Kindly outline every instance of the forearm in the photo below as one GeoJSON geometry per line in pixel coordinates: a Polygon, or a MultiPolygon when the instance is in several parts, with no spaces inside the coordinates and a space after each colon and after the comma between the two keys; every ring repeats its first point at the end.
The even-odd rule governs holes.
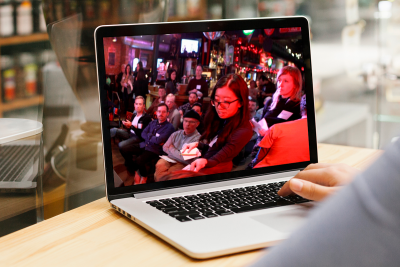
{"type": "Polygon", "coordinates": [[[286,241],[268,251],[268,254],[252,267],[272,266],[397,266],[400,261],[400,255],[397,251],[400,246],[400,206],[392,203],[397,203],[400,184],[399,176],[400,170],[400,140],[394,146],[350,184],[318,206],[298,230],[286,241]]]}
{"type": "Polygon", "coordinates": [[[167,154],[171,157],[179,160],[182,162],[184,162],[183,156],[182,156],[180,151],[175,147],[172,145],[173,146],[169,146],[167,154]]]}

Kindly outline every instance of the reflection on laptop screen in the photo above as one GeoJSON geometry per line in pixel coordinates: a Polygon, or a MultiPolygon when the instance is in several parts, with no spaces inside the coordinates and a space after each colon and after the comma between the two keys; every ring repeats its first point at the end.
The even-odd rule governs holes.
{"type": "Polygon", "coordinates": [[[306,107],[304,91],[304,77],[303,42],[300,27],[216,32],[196,32],[175,34],[109,37],[103,39],[111,141],[115,187],[127,186],[245,170],[309,161],[310,157],[306,107]]]}

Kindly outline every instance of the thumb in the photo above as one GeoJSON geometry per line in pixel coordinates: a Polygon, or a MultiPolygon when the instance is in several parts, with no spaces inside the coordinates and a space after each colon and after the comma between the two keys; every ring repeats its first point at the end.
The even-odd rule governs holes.
{"type": "Polygon", "coordinates": [[[307,181],[299,179],[292,178],[290,181],[289,186],[292,191],[298,195],[302,197],[310,200],[319,201],[323,200],[326,197],[330,195],[335,191],[336,191],[336,188],[323,186],[307,181]]]}

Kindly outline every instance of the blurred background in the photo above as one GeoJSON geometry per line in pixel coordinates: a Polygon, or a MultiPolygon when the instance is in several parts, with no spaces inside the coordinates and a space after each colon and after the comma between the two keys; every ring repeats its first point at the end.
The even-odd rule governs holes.
{"type": "Polygon", "coordinates": [[[382,149],[400,134],[400,1],[354,0],[286,0],[282,1],[266,0],[96,0],[1,0],[0,5],[0,55],[1,71],[0,118],[22,118],[36,120],[43,123],[44,168],[38,179],[42,180],[36,193],[0,192],[0,236],[7,234],[105,196],[98,95],[93,34],[97,26],[107,24],[138,23],[165,21],[181,21],[302,15],[308,18],[311,31],[311,51],[314,89],[316,102],[317,134],[318,142],[323,143],[382,149]]]}

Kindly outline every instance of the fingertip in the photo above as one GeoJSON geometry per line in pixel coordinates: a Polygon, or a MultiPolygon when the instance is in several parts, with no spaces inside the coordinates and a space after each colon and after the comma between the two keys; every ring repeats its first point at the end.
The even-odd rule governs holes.
{"type": "Polygon", "coordinates": [[[300,179],[292,178],[290,181],[290,188],[295,192],[301,192],[302,189],[304,184],[303,183],[300,179]]]}

